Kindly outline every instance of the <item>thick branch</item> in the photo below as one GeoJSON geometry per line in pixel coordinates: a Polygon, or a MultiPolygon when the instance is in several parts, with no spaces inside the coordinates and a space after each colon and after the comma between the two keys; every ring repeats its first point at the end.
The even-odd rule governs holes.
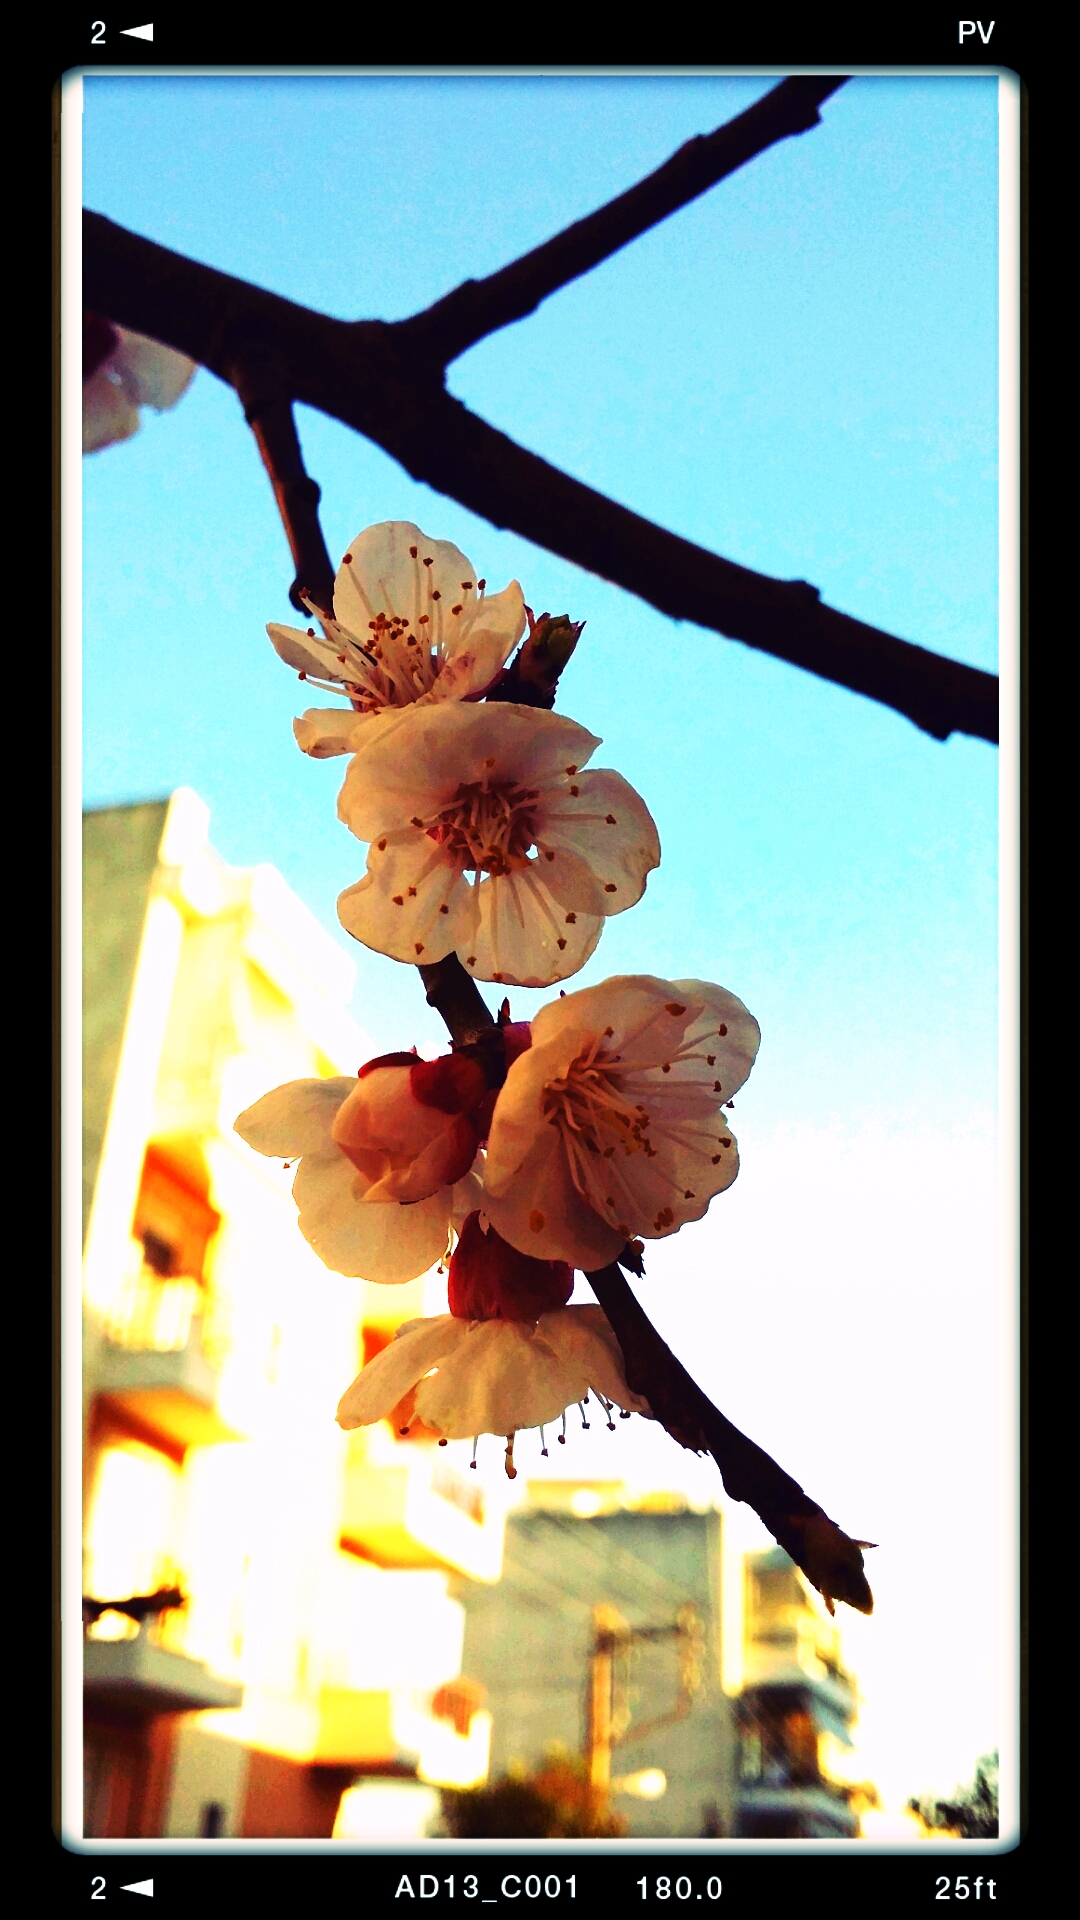
{"type": "Polygon", "coordinates": [[[429,360],[443,367],[484,336],[533,312],[548,295],[586,272],[780,140],[806,131],[820,123],[819,104],[842,86],[845,77],[789,77],[741,115],[710,134],[691,139],[658,169],[615,199],[482,281],[468,280],[403,326],[429,360]]]}
{"type": "Polygon", "coordinates": [[[720,1469],[726,1491],[735,1500],[749,1504],[830,1605],[838,1599],[867,1614],[873,1610],[873,1598],[863,1570],[861,1543],[851,1540],[777,1463],[750,1439],[739,1431],[711,1402],[658,1335],[616,1263],[586,1276],[621,1345],[628,1384],[647,1399],[654,1414],[680,1444],[696,1452],[709,1451],[720,1469]]]}
{"type": "Polygon", "coordinates": [[[822,605],[814,588],[757,574],[671,534],[561,473],[468,412],[413,363],[399,329],[375,322],[350,324],[325,317],[160,248],[91,213],[85,216],[84,292],[89,307],[186,353],[229,382],[236,356],[260,338],[273,340],[290,394],[359,430],[397,458],[409,472],[487,518],[640,596],[663,612],[738,639],[900,711],[937,739],[957,730],[989,741],[998,738],[996,677],[900,640],[822,605]]]}
{"type": "Polygon", "coordinates": [[[719,632],[893,708],[938,740],[957,730],[994,743],[998,737],[998,684],[996,676],[936,654],[867,625],[822,603],[818,589],[803,581],[782,581],[753,572],[673,534],[573,479],[513,442],[446,394],[429,401],[421,434],[388,422],[380,442],[420,478],[500,527],[506,527],[642,598],[662,613],[719,632]]]}

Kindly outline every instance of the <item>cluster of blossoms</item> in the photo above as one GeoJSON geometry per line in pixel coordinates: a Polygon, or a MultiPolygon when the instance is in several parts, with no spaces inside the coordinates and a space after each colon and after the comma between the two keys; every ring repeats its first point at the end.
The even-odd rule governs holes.
{"type": "Polygon", "coordinates": [[[430,541],[411,523],[389,523],[368,529],[351,546],[336,577],[333,618],[310,606],[327,636],[272,624],[267,630],[277,652],[305,681],[348,698],[347,708],[309,710],[293,725],[298,743],[312,757],[351,756],[338,805],[339,816],[368,850],[365,875],[338,899],[341,923],[358,941],[401,962],[429,964],[454,952],[475,979],[539,988],[572,976],[594,951],[607,916],[635,905],[661,855],[656,828],[641,798],[617,772],[584,769],[601,740],[573,722],[539,708],[483,700],[496,689],[511,653],[525,632],[528,614],[518,582],[489,597],[464,554],[448,542],[430,541]]]}
{"type": "MultiPolygon", "coordinates": [[[[387,1284],[406,1283],[447,1259],[449,1314],[407,1323],[346,1391],[337,1413],[344,1428],[369,1424],[402,1410],[444,1439],[505,1435],[509,1473],[517,1430],[547,1425],[592,1394],[608,1414],[651,1411],[627,1383],[619,1344],[599,1306],[569,1305],[575,1269],[596,1273],[636,1242],[673,1235],[735,1180],[739,1156],[726,1111],[754,1064],[759,1028],[740,1000],[716,984],[620,976],[545,1004],[529,1024],[502,1015],[499,1084],[467,1050],[424,1061],[414,1051],[380,1055],[351,1078],[298,1081],[274,1090],[238,1118],[235,1128],[256,1151],[297,1163],[293,1187],[302,1233],[331,1270],[387,1284]]],[[[606,916],[635,904],[661,854],[655,826],[641,798],[618,773],[586,767],[601,741],[574,722],[541,708],[491,698],[530,619],[517,582],[490,598],[463,553],[405,522],[372,527],[351,545],[336,579],[333,617],[315,612],[325,634],[269,627],[276,652],[306,680],[347,698],[346,708],[307,711],[294,725],[299,746],[312,756],[349,755],[338,814],[368,849],[366,874],[339,898],[341,923],[365,945],[401,961],[424,965],[454,954],[474,979],[548,987],[578,972],[598,944],[606,916]]]]}

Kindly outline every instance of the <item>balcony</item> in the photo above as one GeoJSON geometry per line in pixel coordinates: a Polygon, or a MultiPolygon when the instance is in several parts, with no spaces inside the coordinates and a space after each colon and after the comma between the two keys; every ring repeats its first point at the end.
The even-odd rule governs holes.
{"type": "Polygon", "coordinates": [[[87,1370],[90,1387],[134,1426],[172,1452],[241,1438],[239,1434],[224,1422],[217,1411],[218,1363],[224,1347],[219,1310],[198,1281],[188,1276],[163,1276],[144,1260],[127,1274],[101,1328],[101,1336],[87,1370]]]}
{"type": "Polygon", "coordinates": [[[87,1707],[98,1712],[121,1712],[131,1718],[144,1719],[161,1714],[241,1707],[243,1687],[213,1675],[203,1663],[156,1643],[145,1625],[135,1636],[113,1639],[84,1637],[84,1695],[87,1707]]]}
{"type": "Polygon", "coordinates": [[[740,1788],[737,1823],[739,1838],[758,1839],[803,1838],[850,1839],[859,1837],[859,1820],[845,1799],[833,1795],[823,1787],[770,1784],[749,1787],[745,1784],[740,1788]]]}
{"type": "Polygon", "coordinates": [[[755,1622],[755,1629],[748,1639],[744,1659],[744,1685],[747,1690],[809,1688],[833,1721],[848,1722],[854,1718],[857,1702],[854,1682],[839,1664],[835,1631],[825,1626],[807,1607],[778,1609],[767,1621],[755,1622]]]}
{"type": "Polygon", "coordinates": [[[847,1674],[820,1669],[817,1673],[808,1672],[806,1664],[798,1660],[794,1648],[789,1658],[777,1658],[772,1652],[766,1660],[758,1657],[756,1648],[746,1655],[744,1674],[744,1696],[748,1702],[757,1698],[778,1701],[785,1697],[800,1698],[821,1724],[840,1736],[840,1728],[847,1729],[854,1720],[857,1708],[857,1698],[853,1682],[847,1674]]]}

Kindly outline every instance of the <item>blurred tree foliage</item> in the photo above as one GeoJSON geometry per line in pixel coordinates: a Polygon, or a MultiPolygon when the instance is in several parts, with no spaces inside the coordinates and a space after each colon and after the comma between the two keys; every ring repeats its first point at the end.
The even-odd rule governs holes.
{"type": "Polygon", "coordinates": [[[609,1810],[591,1788],[584,1760],[562,1749],[551,1747],[541,1767],[532,1773],[516,1769],[483,1787],[466,1791],[443,1790],[443,1818],[448,1835],[455,1838],[572,1838],[621,1837],[629,1830],[626,1818],[609,1810]]]}
{"type": "Polygon", "coordinates": [[[911,1798],[907,1805],[928,1830],[947,1832],[957,1837],[977,1839],[997,1838],[999,1833],[998,1755],[996,1751],[979,1759],[973,1785],[958,1790],[953,1801],[911,1798]]]}

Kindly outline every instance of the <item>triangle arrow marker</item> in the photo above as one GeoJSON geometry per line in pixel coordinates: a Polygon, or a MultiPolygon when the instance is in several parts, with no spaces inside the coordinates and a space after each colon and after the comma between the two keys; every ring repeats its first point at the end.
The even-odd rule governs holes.
{"type": "Polygon", "coordinates": [[[154,1890],[153,1878],[122,1886],[120,1890],[127,1891],[153,1898],[154,1890]]]}
{"type": "Polygon", "coordinates": [[[154,34],[153,23],[149,23],[129,29],[120,30],[123,35],[140,39],[149,42],[153,41],[154,34]]]}

